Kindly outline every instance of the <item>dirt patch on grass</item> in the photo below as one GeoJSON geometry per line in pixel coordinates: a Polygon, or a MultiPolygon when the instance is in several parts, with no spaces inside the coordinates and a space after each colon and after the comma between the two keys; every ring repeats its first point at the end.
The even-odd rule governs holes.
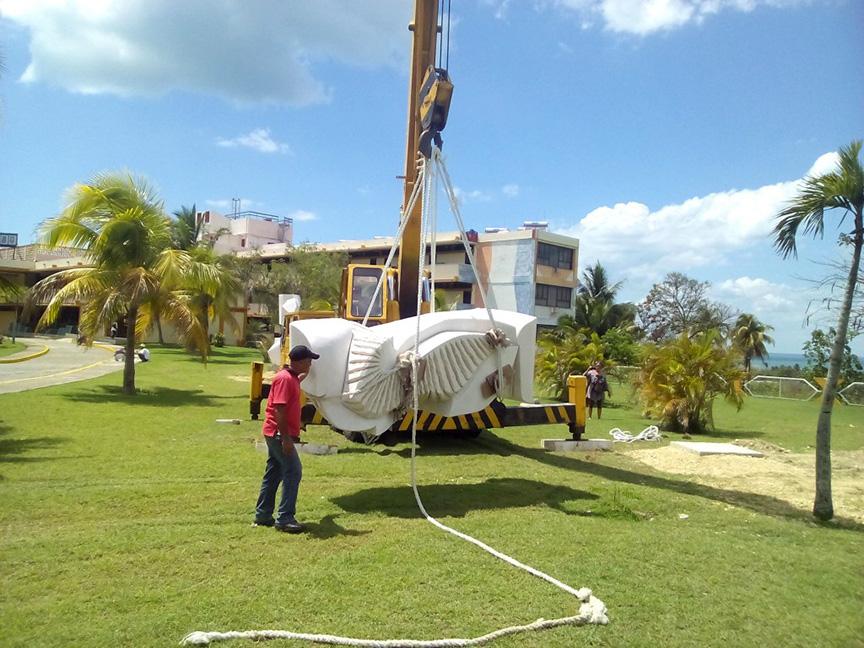
{"type": "MultiPolygon", "coordinates": [[[[627,455],[660,471],[688,476],[692,481],[721,488],[761,494],[782,500],[806,513],[812,510],[815,483],[813,454],[799,454],[761,441],[741,440],[734,443],[765,453],[762,458],[727,455],[714,455],[704,456],[673,446],[659,448],[631,450],[627,455]]],[[[864,523],[864,450],[832,453],[832,492],[836,517],[864,523]]]]}

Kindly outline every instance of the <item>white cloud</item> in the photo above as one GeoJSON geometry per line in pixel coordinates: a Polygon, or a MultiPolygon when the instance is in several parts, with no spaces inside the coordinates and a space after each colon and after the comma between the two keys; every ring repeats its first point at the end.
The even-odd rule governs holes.
{"type": "Polygon", "coordinates": [[[508,184],[503,186],[501,191],[505,196],[510,197],[515,197],[519,195],[520,191],[520,187],[515,184],[508,184]]]}
{"type": "MultiPolygon", "coordinates": [[[[745,312],[752,312],[764,323],[774,326],[778,350],[793,351],[799,348],[806,335],[804,320],[822,294],[811,283],[799,277],[806,269],[782,260],[772,247],[773,218],[795,194],[800,183],[799,179],[758,188],[718,192],[654,210],[639,202],[625,202],[596,208],[571,227],[555,224],[554,232],[574,236],[580,240],[579,265],[583,268],[599,259],[614,280],[625,280],[621,295],[624,300],[641,301],[654,284],[671,271],[680,271],[697,279],[711,281],[710,298],[745,312]]],[[[830,153],[818,158],[807,174],[820,174],[833,170],[836,154],[830,153]]],[[[830,240],[809,249],[836,252],[836,248],[830,240]]]]}
{"type": "Polygon", "coordinates": [[[742,308],[755,314],[786,310],[797,305],[797,301],[791,297],[800,290],[783,283],[776,283],[763,278],[751,278],[747,276],[716,282],[711,289],[712,296],[718,301],[742,304],[742,308]]]}
{"type": "Polygon", "coordinates": [[[591,257],[614,262],[637,259],[642,273],[652,268],[652,276],[663,276],[670,266],[683,271],[702,267],[728,264],[730,254],[751,246],[764,243],[773,228],[773,218],[784,202],[792,197],[797,182],[786,182],[751,190],[733,190],[690,199],[680,204],[667,206],[655,211],[642,203],[632,202],[597,208],[584,217],[577,225],[558,229],[561,233],[580,238],[580,249],[590,253],[591,257]]]}
{"type": "Polygon", "coordinates": [[[290,146],[286,144],[277,142],[272,139],[269,129],[262,128],[258,128],[245,135],[242,135],[231,139],[217,138],[216,142],[218,146],[231,148],[238,147],[246,147],[262,153],[291,153],[290,146]]]}
{"type": "Polygon", "coordinates": [[[317,215],[312,212],[304,210],[296,210],[288,216],[296,222],[300,222],[311,221],[317,220],[317,215]]]}
{"type": "Polygon", "coordinates": [[[377,0],[373,2],[343,2],[336,0],[305,2],[222,0],[98,0],[0,0],[0,12],[6,20],[29,29],[31,60],[20,80],[52,84],[77,93],[158,96],[176,89],[211,95],[242,103],[271,102],[298,105],[329,101],[330,91],[315,74],[316,65],[332,61],[354,66],[394,65],[402,69],[408,50],[410,6],[401,0],[377,0]]]}
{"type": "Polygon", "coordinates": [[[458,187],[454,187],[454,192],[459,203],[463,204],[472,202],[476,203],[485,202],[490,202],[492,199],[491,195],[480,190],[475,190],[467,191],[458,187]]]}
{"type": "Polygon", "coordinates": [[[837,152],[831,152],[820,156],[812,166],[806,175],[811,176],[817,176],[838,171],[838,166],[839,156],[837,152]]]}
{"type": "MultiPolygon", "coordinates": [[[[555,0],[555,4],[578,15],[584,28],[597,16],[608,31],[644,36],[657,32],[673,30],[691,23],[699,24],[708,16],[725,11],[749,12],[761,6],[775,7],[780,8],[812,1],[813,0],[555,0]]],[[[537,0],[542,4],[546,4],[545,0],[537,0]]]]}

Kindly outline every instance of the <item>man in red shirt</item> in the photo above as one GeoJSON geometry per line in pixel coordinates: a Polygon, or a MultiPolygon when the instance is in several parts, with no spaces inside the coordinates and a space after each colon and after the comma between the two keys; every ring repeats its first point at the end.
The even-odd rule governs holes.
{"type": "Polygon", "coordinates": [[[259,496],[253,526],[275,527],[278,532],[299,533],[305,529],[295,518],[297,497],[302,476],[302,466],[294,444],[300,440],[300,383],[308,374],[312,361],[320,357],[303,344],[292,348],[289,354],[290,362],[279,371],[272,382],[265,411],[265,418],[262,431],[268,447],[268,458],[259,496]],[[274,521],[275,496],[281,481],[282,493],[277,516],[274,521]]]}

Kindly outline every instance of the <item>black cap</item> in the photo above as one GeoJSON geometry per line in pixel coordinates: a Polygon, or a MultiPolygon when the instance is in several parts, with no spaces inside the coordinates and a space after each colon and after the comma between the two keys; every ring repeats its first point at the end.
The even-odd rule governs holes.
{"type": "Polygon", "coordinates": [[[310,359],[315,360],[321,357],[320,355],[313,352],[306,345],[297,345],[290,350],[289,355],[290,360],[295,361],[310,359]]]}

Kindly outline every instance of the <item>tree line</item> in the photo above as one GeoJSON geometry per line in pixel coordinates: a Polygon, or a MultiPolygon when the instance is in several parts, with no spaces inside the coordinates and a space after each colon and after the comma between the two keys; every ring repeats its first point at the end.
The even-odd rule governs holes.
{"type": "MultiPolygon", "coordinates": [[[[744,399],[736,385],[748,376],[753,359],[766,360],[771,328],[749,313],[737,313],[726,305],[707,299],[708,284],[672,271],[638,304],[618,304],[614,300],[621,283],[612,284],[599,262],[584,272],[573,314],[562,317],[553,330],[540,335],[536,375],[551,396],[565,397],[567,375],[584,372],[593,361],[603,358],[613,373],[618,365],[637,365],[639,369],[635,382],[646,415],[658,421],[666,429],[684,433],[701,432],[713,426],[712,405],[720,396],[740,408],[744,399]]],[[[824,306],[836,316],[836,324],[825,332],[817,328],[803,349],[815,376],[826,378],[816,428],[816,492],[812,514],[823,521],[833,517],[830,446],[831,416],[840,380],[862,380],[861,361],[850,352],[849,341],[861,331],[864,314],[861,259],[864,238],[864,169],[860,157],[862,142],[858,140],[839,149],[836,170],[803,179],[793,199],[776,215],[772,239],[777,252],[784,258],[797,255],[798,235],[823,237],[828,215],[837,215],[837,227],[847,226],[838,236],[838,245],[848,260],[831,265],[835,271],[821,283],[841,293],[839,300],[832,296],[824,300],[824,306]]]]}
{"type": "MultiPolygon", "coordinates": [[[[88,262],[87,266],[63,270],[44,278],[27,291],[25,302],[28,311],[44,306],[36,331],[55,323],[64,305],[79,303],[78,338],[91,346],[95,338],[104,335],[114,323],[123,322],[126,328],[123,392],[135,394],[135,345],[155,330],[163,342],[162,324],[171,324],[181,340],[205,358],[210,354],[210,321],[219,316],[237,333],[242,330],[231,309],[240,300],[260,301],[271,318],[278,313],[278,293],[295,292],[303,295],[304,300],[336,302],[345,255],[316,253],[313,246],[305,244],[292,249],[290,264],[280,260],[265,265],[260,258],[215,253],[213,244],[221,232],[205,234],[201,218],[194,207],[182,207],[170,216],[147,180],[127,172],[100,173],[87,183],[77,184],[68,191],[61,214],[42,223],[39,238],[45,246],[76,248],[88,262]]],[[[3,292],[13,297],[13,288],[3,285],[3,292]]]]}

